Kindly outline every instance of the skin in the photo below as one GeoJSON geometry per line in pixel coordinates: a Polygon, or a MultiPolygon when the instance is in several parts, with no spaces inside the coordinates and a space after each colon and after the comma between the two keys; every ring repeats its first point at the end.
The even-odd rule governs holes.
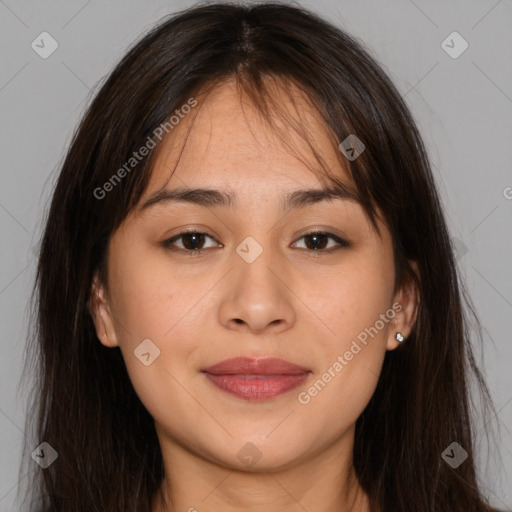
{"type": "MultiPolygon", "coordinates": [[[[93,314],[99,341],[107,347],[120,347],[135,390],[154,419],[167,475],[162,490],[168,501],[167,508],[156,495],[153,512],[197,511],[368,511],[368,501],[354,474],[352,464],[355,423],[374,393],[386,351],[397,348],[396,331],[408,337],[415,320],[419,296],[411,283],[394,293],[394,270],[392,239],[386,226],[380,221],[381,239],[373,229],[361,206],[355,202],[336,199],[289,211],[280,210],[280,199],[286,193],[300,188],[323,188],[317,176],[284,146],[254,113],[247,99],[241,98],[230,80],[217,88],[202,102],[182,155],[183,138],[192,116],[187,116],[164,142],[154,166],[150,182],[140,204],[165,185],[179,157],[179,165],[165,188],[204,187],[233,191],[238,204],[235,208],[164,202],[143,210],[133,210],[111,238],[108,259],[108,286],[95,277],[92,288],[93,314]],[[296,389],[264,402],[249,402],[223,392],[211,384],[199,370],[223,360],[237,356],[282,358],[312,371],[306,382],[296,389]],[[403,307],[308,404],[299,403],[298,394],[310,388],[350,347],[357,335],[374,324],[396,302],[403,307]],[[194,256],[164,248],[160,243],[181,233],[187,227],[209,235],[198,245],[206,251],[194,256]],[[329,237],[313,255],[304,234],[316,228],[339,236],[352,244],[345,248],[329,237]],[[254,262],[248,264],[235,250],[247,236],[253,237],[264,250],[254,262]],[[147,367],[132,352],[147,337],[160,349],[160,356],[147,367]],[[236,454],[248,443],[253,443],[262,458],[250,468],[236,454]]],[[[308,132],[331,169],[349,185],[350,180],[324,130],[323,121],[296,93],[307,120],[308,132]]],[[[195,247],[182,237],[174,242],[176,249],[195,247]]],[[[304,147],[304,141],[293,134],[289,135],[298,147],[304,147]]],[[[292,112],[288,98],[282,95],[282,106],[292,112]]]]}

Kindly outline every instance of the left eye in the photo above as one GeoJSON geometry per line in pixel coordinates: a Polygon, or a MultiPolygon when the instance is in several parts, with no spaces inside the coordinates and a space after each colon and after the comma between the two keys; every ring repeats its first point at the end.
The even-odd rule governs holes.
{"type": "MultiPolygon", "coordinates": [[[[180,251],[195,255],[201,253],[209,247],[203,247],[205,239],[210,239],[215,243],[208,248],[215,247],[216,243],[214,238],[205,233],[193,231],[187,231],[179,234],[161,243],[164,248],[175,251],[180,251]],[[181,247],[177,246],[176,242],[182,238],[181,247]]],[[[306,240],[305,249],[311,252],[332,252],[333,246],[327,248],[329,239],[334,242],[334,248],[338,244],[338,248],[351,246],[348,242],[331,233],[315,231],[303,235],[299,240],[306,240]]],[[[296,246],[298,242],[294,242],[293,246],[296,246]]]]}
{"type": "MultiPolygon", "coordinates": [[[[316,232],[307,233],[298,240],[309,240],[309,243],[306,242],[306,249],[312,252],[333,252],[325,249],[329,239],[335,242],[334,246],[338,245],[344,247],[349,247],[350,244],[346,241],[342,239],[331,233],[327,233],[318,231],[314,231],[316,232]]],[[[332,246],[329,248],[332,249],[332,246]]]]}

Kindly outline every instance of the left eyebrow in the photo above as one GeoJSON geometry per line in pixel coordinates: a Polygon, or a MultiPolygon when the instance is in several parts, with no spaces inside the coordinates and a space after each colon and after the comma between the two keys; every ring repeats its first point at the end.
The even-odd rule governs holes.
{"type": "MultiPolygon", "coordinates": [[[[195,204],[200,206],[209,207],[221,207],[236,208],[236,196],[232,191],[202,188],[191,188],[182,187],[170,190],[166,189],[155,192],[140,208],[141,212],[157,204],[176,202],[195,204]]],[[[286,210],[291,208],[298,209],[302,208],[325,201],[340,200],[346,200],[358,203],[361,203],[359,195],[347,188],[337,187],[333,188],[311,189],[301,189],[289,192],[280,200],[281,209],[286,210]]]]}

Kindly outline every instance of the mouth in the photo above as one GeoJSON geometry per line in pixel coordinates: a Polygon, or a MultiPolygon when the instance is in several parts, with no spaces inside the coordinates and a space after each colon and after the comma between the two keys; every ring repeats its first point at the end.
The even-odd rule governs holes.
{"type": "Polygon", "coordinates": [[[210,367],[201,370],[208,380],[220,390],[248,401],[264,401],[283,394],[301,385],[309,376],[312,372],[310,370],[281,359],[271,358],[262,359],[236,358],[223,361],[210,367]]]}

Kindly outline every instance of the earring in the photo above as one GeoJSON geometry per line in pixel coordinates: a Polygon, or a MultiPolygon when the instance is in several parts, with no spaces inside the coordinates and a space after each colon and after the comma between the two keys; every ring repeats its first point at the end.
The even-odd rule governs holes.
{"type": "Polygon", "coordinates": [[[399,332],[397,332],[395,336],[396,340],[400,343],[404,342],[407,339],[399,332]]]}

